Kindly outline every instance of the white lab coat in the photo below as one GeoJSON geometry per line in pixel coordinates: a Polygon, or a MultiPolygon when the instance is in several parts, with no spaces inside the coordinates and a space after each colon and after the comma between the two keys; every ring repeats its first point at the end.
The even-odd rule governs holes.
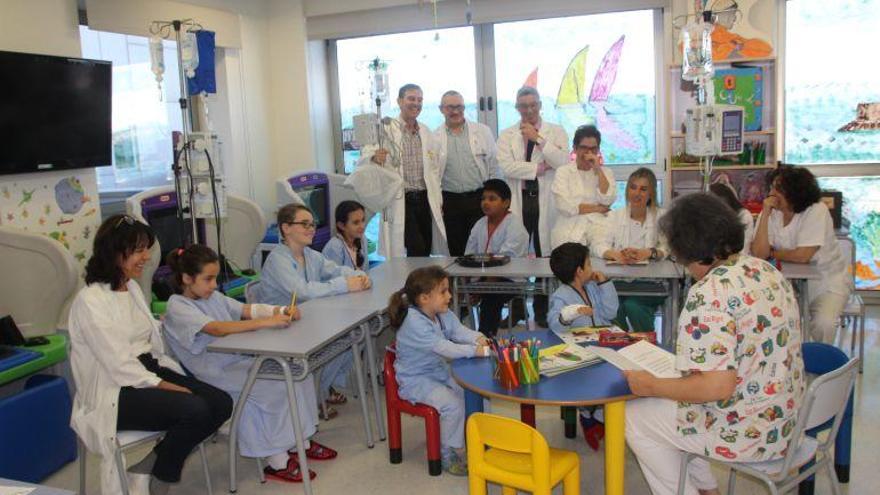
{"type": "Polygon", "coordinates": [[[631,217],[629,206],[624,207],[607,213],[604,232],[594,241],[590,240],[591,255],[601,258],[607,250],[621,250],[627,248],[658,248],[668,255],[669,251],[665,238],[659,233],[658,220],[665,212],[662,208],[647,209],[646,218],[641,228],[643,235],[637,239],[631,238],[631,223],[636,222],[631,217]]]}
{"type": "Polygon", "coordinates": [[[512,192],[511,210],[523,218],[522,203],[522,195],[523,181],[537,179],[539,183],[539,238],[544,256],[549,255],[550,245],[550,233],[555,223],[556,215],[555,202],[550,188],[554,180],[555,170],[569,162],[569,140],[566,132],[561,126],[543,121],[539,132],[545,140],[543,148],[536,146],[533,151],[532,162],[525,161],[525,146],[519,122],[500,133],[497,145],[499,163],[512,192]],[[537,177],[537,166],[544,160],[550,168],[541,177],[537,177]]]}
{"type": "MultiPolygon", "coordinates": [[[[114,302],[114,293],[109,284],[93,283],[80,290],[71,307],[69,319],[69,330],[71,342],[71,368],[77,388],[71,415],[71,426],[89,450],[102,455],[101,470],[102,494],[122,493],[113,453],[115,449],[119,391],[121,387],[130,386],[138,388],[155,387],[161,380],[157,375],[147,370],[137,359],[128,334],[132,327],[129,323],[130,315],[124,314],[124,308],[114,302]]],[[[165,353],[159,322],[153,319],[137,281],[130,280],[126,285],[138,309],[146,314],[153,327],[150,340],[152,354],[162,366],[183,374],[179,365],[165,353]]]]}
{"type": "Polygon", "coordinates": [[[579,214],[579,205],[583,203],[611,206],[616,198],[616,185],[612,170],[608,167],[584,171],[577,168],[576,162],[572,162],[558,169],[552,188],[553,197],[559,215],[551,232],[551,248],[566,242],[575,242],[587,244],[601,235],[605,228],[607,220],[605,214],[599,213],[579,214]],[[608,191],[604,194],[599,191],[599,180],[598,173],[603,173],[609,183],[608,191]]]}
{"type": "MultiPolygon", "coordinates": [[[[470,149],[476,164],[480,169],[480,175],[484,181],[490,179],[503,179],[504,175],[498,163],[496,145],[495,140],[489,127],[477,122],[466,121],[467,126],[470,149]]],[[[435,147],[439,176],[441,182],[445,172],[447,157],[447,146],[448,142],[447,127],[445,123],[435,130],[433,136],[433,143],[435,147]]]]}
{"type": "MultiPolygon", "coordinates": [[[[422,147],[423,173],[433,220],[432,239],[432,254],[448,255],[445,226],[443,222],[442,207],[441,176],[439,172],[431,131],[419,121],[419,131],[422,147]]],[[[402,189],[397,198],[383,213],[382,225],[380,230],[379,251],[383,257],[405,257],[406,253],[404,240],[405,222],[405,197],[402,189]]],[[[390,151],[385,165],[397,171],[403,177],[399,151],[401,149],[402,131],[405,125],[399,117],[384,126],[385,134],[395,143],[394,147],[387,145],[383,146],[390,151]]],[[[362,148],[358,166],[368,164],[378,147],[377,145],[368,145],[362,148]]]]}
{"type": "Polygon", "coordinates": [[[738,211],[738,217],[744,226],[744,243],[743,248],[740,253],[744,255],[751,255],[750,250],[751,244],[754,239],[755,231],[755,225],[754,218],[749,210],[743,208],[738,211]]]}

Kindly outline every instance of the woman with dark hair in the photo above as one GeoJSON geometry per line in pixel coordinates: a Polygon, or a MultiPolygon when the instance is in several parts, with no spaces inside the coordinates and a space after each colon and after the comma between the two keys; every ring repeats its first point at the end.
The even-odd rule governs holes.
{"type": "Polygon", "coordinates": [[[758,220],[754,239],[752,243],[752,253],[757,257],[797,263],[808,263],[815,262],[822,278],[808,283],[811,318],[810,332],[814,340],[828,343],[833,342],[840,315],[853,289],[851,274],[847,271],[848,262],[838,244],[834,231],[832,219],[826,205],[820,201],[820,190],[816,179],[808,169],[801,167],[782,166],[769,174],[770,191],[764,202],[763,210],[758,220]]]}
{"type": "MultiPolygon", "coordinates": [[[[683,374],[678,378],[658,378],[646,371],[624,371],[631,391],[642,398],[626,403],[626,439],[640,464],[653,494],[676,494],[681,456],[687,451],[728,461],[751,462],[780,459],[784,454],[803,399],[804,379],[799,311],[793,289],[778,270],[763,260],[741,254],[744,231],[736,214],[717,197],[702,192],[680,197],[660,220],[661,233],[667,238],[672,254],[696,281],[689,291],[679,321],[674,367],[683,374]]],[[[706,461],[698,458],[690,463],[685,494],[718,494],[717,484],[706,461]]]]}
{"type": "MultiPolygon", "coordinates": [[[[657,178],[649,168],[639,168],[628,177],[626,189],[626,205],[609,213],[603,234],[598,236],[592,248],[595,253],[603,258],[621,264],[634,264],[663,259],[668,253],[668,248],[658,230],[658,220],[664,212],[657,204],[657,178]]],[[[640,332],[654,330],[654,315],[657,309],[666,299],[662,296],[621,296],[618,312],[614,322],[625,330],[631,329],[640,332]]],[[[627,281],[616,282],[623,287],[627,281]]]]}
{"type": "Polygon", "coordinates": [[[744,245],[741,254],[750,254],[750,247],[751,243],[754,238],[754,219],[750,211],[741,204],[734,190],[727,184],[717,182],[709,185],[709,192],[718,197],[726,204],[732,208],[737,214],[744,227],[744,245]]]}
{"type": "Polygon", "coordinates": [[[95,236],[93,253],[86,266],[86,285],[77,295],[70,309],[71,366],[77,387],[70,423],[88,449],[103,456],[101,477],[103,493],[122,493],[114,455],[117,430],[166,431],[164,437],[146,458],[128,470],[134,473],[149,475],[150,495],[165,494],[170,485],[179,481],[184,462],[192,450],[227,420],[232,413],[232,398],[222,390],[185,375],[179,365],[166,354],[157,321],[153,318],[136,279],[141,276],[156,237],[151,229],[128,215],[115,215],[103,222],[95,236]]]}

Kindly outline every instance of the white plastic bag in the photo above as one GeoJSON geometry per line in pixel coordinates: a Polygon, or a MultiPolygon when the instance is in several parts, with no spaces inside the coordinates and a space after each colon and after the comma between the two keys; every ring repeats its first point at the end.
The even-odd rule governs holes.
{"type": "Polygon", "coordinates": [[[402,194],[403,180],[401,176],[393,171],[372,163],[366,163],[356,168],[354,172],[346,178],[345,185],[353,188],[359,200],[368,210],[378,212],[386,209],[402,194]]]}

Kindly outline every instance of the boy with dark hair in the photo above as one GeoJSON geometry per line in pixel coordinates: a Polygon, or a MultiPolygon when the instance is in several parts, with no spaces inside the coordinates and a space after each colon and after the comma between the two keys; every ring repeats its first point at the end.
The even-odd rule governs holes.
{"type": "MultiPolygon", "coordinates": [[[[481,206],[484,215],[472,228],[464,254],[481,254],[486,253],[506,255],[512,257],[525,257],[528,252],[529,237],[520,217],[509,210],[511,199],[511,190],[505,181],[498,179],[489,179],[483,183],[481,206]]],[[[514,296],[507,294],[488,294],[482,296],[480,306],[479,330],[490,338],[496,334],[500,322],[502,306],[514,296]]]]}

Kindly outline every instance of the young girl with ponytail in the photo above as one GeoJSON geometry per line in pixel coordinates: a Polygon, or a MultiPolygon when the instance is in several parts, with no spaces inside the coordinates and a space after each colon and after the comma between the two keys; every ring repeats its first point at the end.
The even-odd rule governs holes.
{"type": "Polygon", "coordinates": [[[442,457],[443,468],[451,474],[463,476],[467,474],[466,456],[464,452],[464,394],[460,386],[452,379],[447,361],[452,359],[488,355],[488,342],[482,334],[465,327],[449,307],[450,299],[448,274],[437,265],[417,269],[410,273],[403,288],[391,296],[388,308],[392,327],[397,329],[395,370],[401,398],[413,402],[419,402],[432,406],[440,413],[442,457]]]}
{"type": "MultiPolygon", "coordinates": [[[[169,299],[164,328],[170,346],[182,364],[198,378],[225,391],[238,401],[253,361],[252,357],[207,351],[207,347],[214,340],[232,334],[268,328],[285,328],[301,317],[297,306],[276,306],[265,304],[244,304],[216,291],[220,266],[216,253],[204,245],[194,245],[184,249],[173,250],[166,259],[174,273],[173,284],[177,293],[169,299]]],[[[241,454],[247,457],[265,458],[267,466],[264,470],[267,477],[285,482],[302,482],[302,477],[295,451],[295,439],[284,381],[258,380],[247,398],[239,426],[238,446],[241,454]]],[[[305,439],[311,437],[317,430],[317,400],[313,381],[311,377],[295,383],[299,415],[305,439]]],[[[335,451],[311,440],[305,447],[308,459],[331,459],[338,455],[335,451]]],[[[310,477],[314,479],[315,473],[310,471],[310,477]]]]}

